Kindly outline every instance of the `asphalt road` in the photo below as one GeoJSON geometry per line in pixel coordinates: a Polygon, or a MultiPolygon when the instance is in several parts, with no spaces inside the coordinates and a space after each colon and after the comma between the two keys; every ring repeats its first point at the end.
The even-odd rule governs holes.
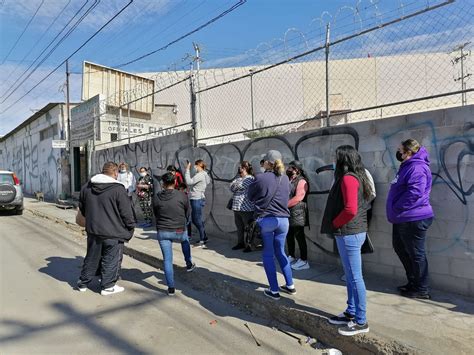
{"type": "Polygon", "coordinates": [[[79,274],[85,250],[85,240],[63,226],[26,213],[22,216],[11,216],[5,213],[0,213],[0,354],[161,354],[167,353],[196,354],[297,354],[305,353],[318,354],[324,351],[308,346],[300,346],[296,340],[271,328],[269,321],[251,316],[234,307],[192,289],[177,281],[177,294],[173,298],[167,295],[163,272],[125,256],[122,266],[123,280],[119,283],[127,289],[123,293],[105,297],[100,295],[98,282],[93,282],[90,289],[84,293],[73,290],[79,274]],[[244,323],[248,324],[261,346],[257,345],[244,323]],[[83,242],[83,248],[73,240],[83,242]]]}

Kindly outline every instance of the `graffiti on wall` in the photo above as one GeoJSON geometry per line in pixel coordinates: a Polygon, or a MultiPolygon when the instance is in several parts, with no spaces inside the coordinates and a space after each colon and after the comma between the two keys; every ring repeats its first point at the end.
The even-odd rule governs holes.
{"type": "MultiPolygon", "coordinates": [[[[352,126],[335,126],[305,133],[260,138],[245,142],[231,143],[209,146],[192,147],[188,138],[156,139],[108,149],[96,152],[95,156],[96,170],[107,161],[126,161],[136,174],[139,167],[144,166],[150,169],[155,179],[155,186],[159,186],[159,177],[165,172],[168,165],[175,165],[183,170],[186,160],[192,161],[202,159],[207,162],[211,181],[207,196],[207,205],[205,211],[206,221],[222,232],[231,233],[235,231],[231,212],[221,208],[231,195],[227,185],[236,177],[239,161],[248,160],[257,168],[262,157],[268,149],[278,149],[282,154],[286,163],[296,158],[301,161],[310,180],[310,195],[309,202],[312,225],[307,233],[311,240],[322,250],[331,251],[326,237],[319,234],[319,224],[327,195],[333,179],[332,171],[316,174],[317,169],[333,162],[335,147],[344,144],[350,144],[358,148],[361,144],[358,131],[352,126]]],[[[433,186],[432,201],[440,216],[430,230],[445,243],[430,250],[431,253],[444,253],[456,246],[462,247],[466,252],[472,252],[469,242],[473,240],[472,233],[467,227],[469,222],[469,199],[474,189],[472,182],[472,164],[466,162],[474,153],[473,123],[467,123],[456,135],[439,135],[433,123],[427,121],[397,129],[376,138],[382,141],[379,153],[368,168],[373,170],[376,186],[388,185],[398,169],[398,163],[394,158],[399,143],[410,134],[428,147],[432,158],[433,186]],[[456,228],[447,229],[443,220],[445,208],[439,198],[449,199],[449,204],[458,216],[456,228]]],[[[384,208],[385,196],[379,195],[379,208],[384,208]]],[[[366,146],[361,153],[363,158],[369,153],[366,146]]],[[[385,216],[375,216],[374,219],[381,218],[385,216]]]]}

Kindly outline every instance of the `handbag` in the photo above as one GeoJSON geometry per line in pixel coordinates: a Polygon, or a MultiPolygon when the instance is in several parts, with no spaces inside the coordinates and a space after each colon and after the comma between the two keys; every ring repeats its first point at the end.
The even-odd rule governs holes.
{"type": "Polygon", "coordinates": [[[78,207],[76,217],[76,224],[77,224],[82,227],[85,227],[86,225],[86,220],[82,213],[80,209],[78,207]]]}
{"type": "MultiPolygon", "coordinates": [[[[257,220],[252,220],[245,228],[245,236],[244,241],[247,248],[254,250],[258,248],[258,247],[262,247],[262,242],[263,244],[260,227],[257,220]]],[[[268,204],[265,208],[261,213],[262,214],[267,210],[273,200],[280,185],[282,177],[280,176],[279,182],[268,204]]]]}
{"type": "Polygon", "coordinates": [[[372,242],[369,236],[369,233],[366,233],[366,238],[361,248],[361,254],[367,254],[374,253],[374,247],[372,242]]]}
{"type": "Polygon", "coordinates": [[[228,210],[232,210],[233,202],[233,198],[230,198],[228,202],[227,203],[226,207],[228,210]]]}

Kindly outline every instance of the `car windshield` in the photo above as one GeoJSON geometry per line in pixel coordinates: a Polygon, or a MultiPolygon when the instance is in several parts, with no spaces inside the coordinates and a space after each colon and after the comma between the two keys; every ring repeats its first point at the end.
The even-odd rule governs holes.
{"type": "Polygon", "coordinates": [[[3,183],[14,184],[13,174],[7,173],[0,173],[0,183],[3,183]]]}

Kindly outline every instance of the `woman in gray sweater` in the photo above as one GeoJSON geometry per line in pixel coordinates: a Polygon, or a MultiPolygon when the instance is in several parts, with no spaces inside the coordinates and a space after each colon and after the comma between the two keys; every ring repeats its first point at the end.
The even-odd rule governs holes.
{"type": "Polygon", "coordinates": [[[190,189],[190,199],[192,211],[191,215],[192,223],[195,225],[199,232],[200,240],[197,242],[198,246],[204,246],[208,239],[205,231],[202,211],[205,205],[206,200],[205,197],[205,191],[207,186],[210,182],[210,178],[206,171],[206,165],[203,160],[195,160],[194,170],[195,174],[191,178],[191,163],[188,162],[185,173],[185,181],[190,189]]]}

